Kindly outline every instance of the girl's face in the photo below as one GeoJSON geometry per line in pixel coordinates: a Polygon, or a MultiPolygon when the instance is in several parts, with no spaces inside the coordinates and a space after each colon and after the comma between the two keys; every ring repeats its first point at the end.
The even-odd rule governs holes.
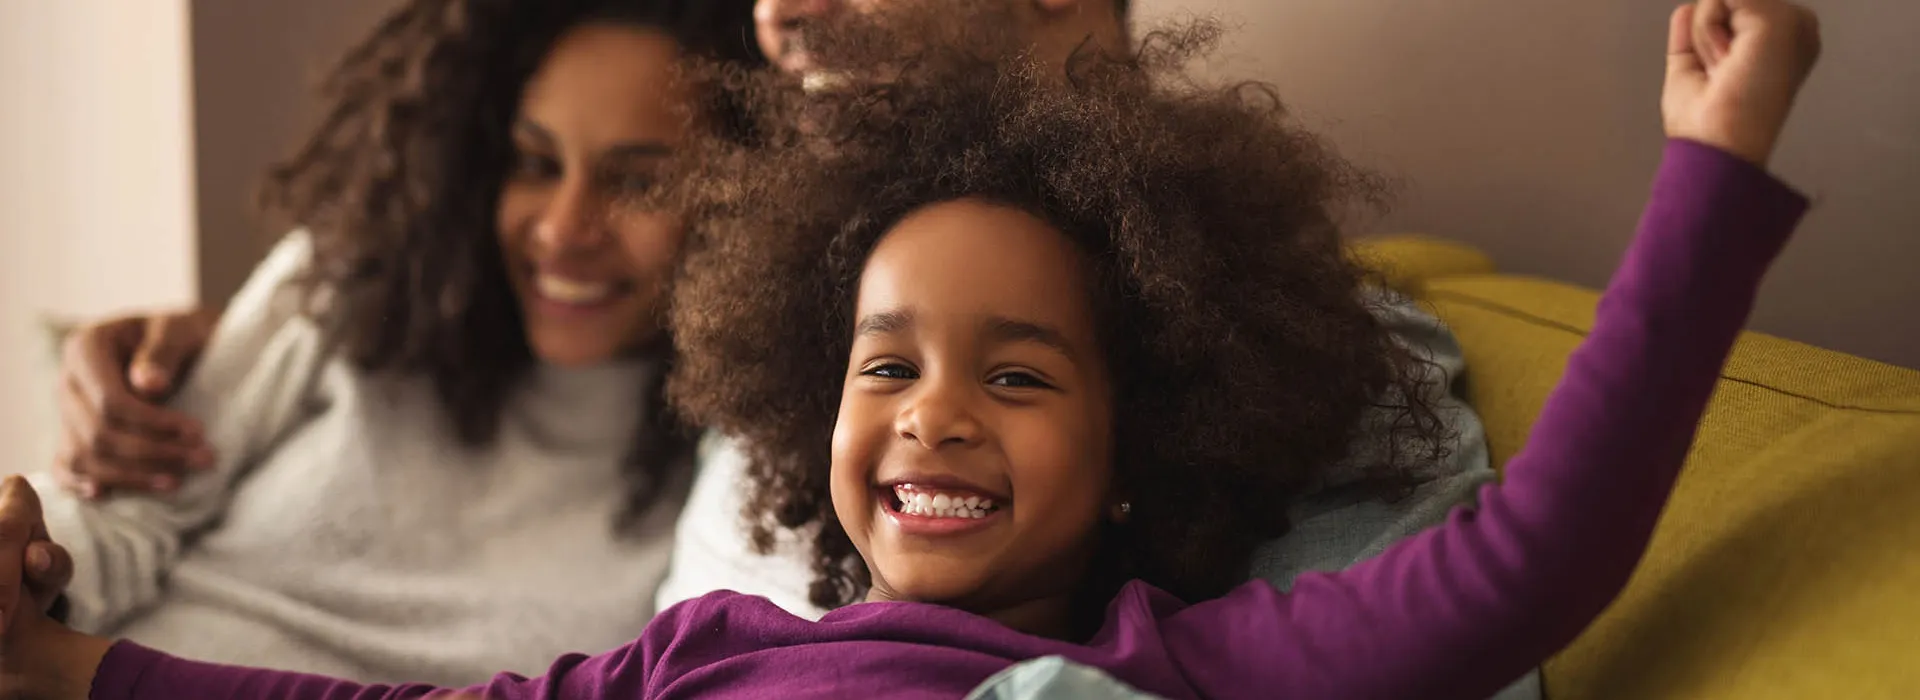
{"type": "Polygon", "coordinates": [[[623,208],[621,202],[649,187],[665,156],[685,137],[683,117],[676,111],[688,95],[670,76],[680,51],[672,39],[651,29],[585,24],[562,35],[525,88],[512,129],[515,157],[500,198],[497,224],[508,274],[522,307],[529,344],[540,359],[553,364],[575,366],[605,362],[652,339],[659,331],[663,289],[680,252],[684,230],[671,216],[623,208]]]}
{"type": "Polygon", "coordinates": [[[1111,399],[1082,253],[1061,232],[1025,212],[972,199],[931,205],[905,218],[884,237],[867,262],[858,289],[852,350],[832,445],[832,493],[835,512],[872,572],[871,600],[935,601],[991,616],[1029,632],[1055,624],[1084,572],[1102,522],[1117,512],[1111,485],[1111,399]]]}

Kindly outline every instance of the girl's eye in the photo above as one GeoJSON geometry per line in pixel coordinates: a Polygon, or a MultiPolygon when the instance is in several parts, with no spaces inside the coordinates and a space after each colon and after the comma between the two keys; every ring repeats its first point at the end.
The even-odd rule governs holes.
{"type": "Polygon", "coordinates": [[[862,371],[861,375],[884,379],[901,380],[909,380],[918,378],[918,374],[911,368],[901,363],[889,363],[871,367],[862,371]]]}
{"type": "Polygon", "coordinates": [[[1023,372],[1007,372],[995,376],[989,380],[989,384],[1008,388],[1031,389],[1041,389],[1052,388],[1051,385],[1029,373],[1023,372]]]}

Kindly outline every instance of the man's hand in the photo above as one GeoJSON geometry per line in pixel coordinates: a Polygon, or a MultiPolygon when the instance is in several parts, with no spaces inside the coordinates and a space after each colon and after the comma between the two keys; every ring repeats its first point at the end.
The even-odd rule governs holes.
{"type": "Polygon", "coordinates": [[[172,491],[190,470],[211,467],[213,456],[199,425],[189,417],[159,406],[178,387],[191,364],[208,342],[217,317],[208,311],[194,310],[113,319],[76,330],[64,345],[59,402],[64,433],[54,473],[65,486],[88,498],[100,497],[108,488],[157,493],[172,491]]]}
{"type": "Polygon", "coordinates": [[[33,545],[47,543],[47,533],[37,495],[22,477],[10,475],[0,482],[0,698],[22,698],[52,700],[82,700],[86,698],[95,674],[111,644],[110,640],[79,634],[45,617],[25,573],[31,567],[28,554],[33,545]]]}
{"type": "Polygon", "coordinates": [[[1668,46],[1668,66],[1662,105],[1667,136],[1705,143],[1765,168],[1798,93],[1817,60],[1821,47],[1817,17],[1809,10],[1785,0],[1702,0],[1677,8],[1672,17],[1668,46]]]}

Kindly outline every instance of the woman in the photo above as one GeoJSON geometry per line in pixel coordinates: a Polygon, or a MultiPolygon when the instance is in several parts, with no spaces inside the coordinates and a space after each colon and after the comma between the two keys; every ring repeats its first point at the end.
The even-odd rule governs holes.
{"type": "Polygon", "coordinates": [[[70,620],[82,628],[138,639],[199,659],[289,667],[370,680],[475,681],[502,667],[534,671],[557,653],[615,645],[644,627],[671,548],[670,531],[690,480],[694,435],[678,428],[660,393],[670,345],[661,331],[663,288],[678,258],[682,228],[668,216],[620,205],[650,185],[658,163],[683,137],[686,109],[705,107],[674,76],[680,57],[693,52],[756,61],[746,41],[751,3],[704,0],[414,0],[391,15],[343,60],[326,85],[333,106],[305,147],[269,174],[268,209],[303,228],[282,241],[233,301],[173,406],[204,425],[210,468],[164,497],[89,502],[48,492],[49,530],[74,557],[70,620]]]}

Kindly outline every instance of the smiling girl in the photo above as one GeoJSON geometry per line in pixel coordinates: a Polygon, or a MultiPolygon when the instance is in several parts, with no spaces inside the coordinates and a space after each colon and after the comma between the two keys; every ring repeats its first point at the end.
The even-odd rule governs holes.
{"type": "MultiPolygon", "coordinates": [[[[770,519],[816,528],[821,598],[846,604],[813,623],[758,598],[720,591],[664,612],[636,642],[598,656],[564,656],[541,680],[505,675],[476,690],[498,698],[955,697],[1022,659],[1060,655],[1163,697],[1482,698],[1568,643],[1621,589],[1643,551],[1758,282],[1803,212],[1806,202],[1762,169],[1819,47],[1811,14],[1778,0],[1712,0],[1675,12],[1664,108],[1669,142],[1641,228],[1587,338],[1502,485],[1487,488],[1478,506],[1345,572],[1306,574],[1286,593],[1263,581],[1241,582],[1246,544],[1286,529],[1277,505],[1338,459],[1374,396],[1391,395],[1408,361],[1359,301],[1363,278],[1320,215],[1366,184],[1310,135],[1286,124],[1264,90],[1201,91],[1173,79],[1194,35],[1161,37],[1132,62],[1079,61],[1065,78],[1001,56],[977,35],[904,64],[860,61],[875,44],[853,35],[844,68],[889,67],[887,85],[804,95],[791,83],[762,95],[767,123],[805,125],[773,134],[765,151],[712,139],[689,148],[681,195],[706,230],[694,239],[673,317],[685,360],[669,391],[690,415],[749,438],[760,477],[754,506],[770,519]]],[[[166,692],[202,697],[422,697],[427,686],[361,687],[315,677],[195,664],[125,643],[74,635],[18,607],[8,607],[4,668],[58,697],[119,698],[166,692]]],[[[0,514],[31,526],[31,492],[15,487],[0,514]]]]}

